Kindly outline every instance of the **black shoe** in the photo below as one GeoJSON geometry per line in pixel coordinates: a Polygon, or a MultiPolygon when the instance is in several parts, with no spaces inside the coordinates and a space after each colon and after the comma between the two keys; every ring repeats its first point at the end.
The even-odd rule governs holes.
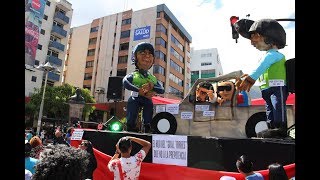
{"type": "Polygon", "coordinates": [[[145,124],[144,127],[144,132],[147,133],[152,133],[152,129],[150,124],[145,124]]]}

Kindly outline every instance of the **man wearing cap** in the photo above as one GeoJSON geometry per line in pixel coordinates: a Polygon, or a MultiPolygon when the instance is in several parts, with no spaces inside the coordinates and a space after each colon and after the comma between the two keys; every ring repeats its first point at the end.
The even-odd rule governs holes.
{"type": "Polygon", "coordinates": [[[259,50],[262,51],[267,51],[260,60],[258,67],[250,74],[244,74],[236,81],[236,86],[240,91],[244,90],[249,92],[251,88],[258,79],[263,99],[266,101],[266,113],[268,125],[272,129],[279,129],[282,133],[284,137],[286,136],[287,126],[286,103],[288,95],[288,90],[286,84],[286,69],[285,64],[286,60],[284,55],[277,50],[284,48],[286,44],[286,34],[283,28],[276,20],[270,19],[262,19],[253,23],[247,33],[248,36],[242,36],[251,40],[251,44],[259,50]]]}
{"type": "Polygon", "coordinates": [[[152,96],[156,94],[164,94],[164,89],[155,76],[148,71],[152,66],[154,62],[154,48],[152,44],[145,42],[141,42],[135,46],[132,52],[132,59],[136,67],[135,71],[126,75],[123,79],[123,84],[126,89],[131,91],[131,95],[128,100],[127,107],[127,131],[137,132],[136,126],[136,122],[138,115],[140,107],[143,107],[143,116],[145,132],[150,133],[151,131],[151,127],[150,123],[152,118],[153,110],[152,96]]]}

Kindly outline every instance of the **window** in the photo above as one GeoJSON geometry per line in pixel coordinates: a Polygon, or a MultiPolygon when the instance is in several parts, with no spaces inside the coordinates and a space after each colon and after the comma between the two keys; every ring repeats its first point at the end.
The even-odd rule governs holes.
{"type": "Polygon", "coordinates": [[[53,35],[50,35],[50,39],[51,41],[55,41],[60,43],[61,41],[62,40],[58,37],[53,35]]]}
{"type": "Polygon", "coordinates": [[[99,28],[99,26],[97,26],[92,28],[91,27],[90,33],[95,32],[97,32],[99,28]]]}
{"type": "Polygon", "coordinates": [[[61,28],[63,28],[63,25],[60,23],[54,20],[53,23],[53,25],[57,26],[61,28]]]}
{"type": "Polygon", "coordinates": [[[43,19],[47,20],[48,18],[47,14],[46,16],[45,14],[43,19]]]}
{"type": "Polygon", "coordinates": [[[183,51],[183,46],[171,33],[171,41],[177,46],[179,46],[177,47],[183,51]]]}
{"type": "Polygon", "coordinates": [[[89,40],[89,46],[91,44],[95,44],[97,40],[97,38],[92,38],[90,39],[89,40]]]}
{"type": "Polygon", "coordinates": [[[175,94],[175,95],[180,97],[183,98],[183,93],[180,91],[170,86],[169,87],[169,93],[175,94]]]}
{"type": "Polygon", "coordinates": [[[183,86],[183,80],[180,79],[173,74],[171,72],[169,75],[169,79],[181,86],[183,86]]]}
{"type": "Polygon", "coordinates": [[[84,76],[84,80],[87,80],[92,79],[92,74],[90,73],[85,73],[84,76]]]}
{"type": "Polygon", "coordinates": [[[165,76],[165,70],[162,66],[156,65],[154,65],[153,68],[153,73],[156,74],[157,73],[162,75],[165,76]]]}
{"type": "Polygon", "coordinates": [[[212,57],[212,53],[207,53],[205,54],[201,54],[201,57],[212,57]]]}
{"type": "Polygon", "coordinates": [[[160,12],[157,12],[157,18],[160,18],[160,12]]]}
{"type": "Polygon", "coordinates": [[[201,66],[205,66],[212,65],[212,62],[205,62],[201,63],[201,66]]]}
{"type": "Polygon", "coordinates": [[[130,30],[126,30],[128,31],[122,31],[120,37],[121,38],[125,38],[130,37],[130,30]]]}
{"type": "Polygon", "coordinates": [[[126,69],[118,69],[117,72],[117,76],[124,76],[128,73],[126,73],[126,69]]]}
{"type": "Polygon", "coordinates": [[[86,64],[86,68],[93,67],[94,61],[87,61],[86,64]]]}
{"type": "Polygon", "coordinates": [[[170,58],[170,66],[177,71],[182,74],[183,74],[183,68],[181,67],[172,60],[170,58]]]}
{"type": "Polygon", "coordinates": [[[166,62],[166,55],[161,51],[155,51],[155,58],[156,58],[160,59],[166,62]]]}
{"type": "Polygon", "coordinates": [[[161,38],[162,37],[157,37],[156,40],[156,45],[160,45],[164,47],[165,49],[166,47],[166,41],[161,38]]]}
{"type": "Polygon", "coordinates": [[[42,45],[38,44],[38,47],[36,47],[40,50],[42,50],[42,45]]]}
{"type": "Polygon", "coordinates": [[[157,24],[156,27],[156,32],[162,32],[167,35],[167,30],[164,26],[163,24],[157,24]]]}
{"type": "Polygon", "coordinates": [[[59,53],[53,50],[49,49],[47,53],[48,56],[52,56],[57,57],[59,56],[59,53]]]}
{"type": "Polygon", "coordinates": [[[50,6],[51,2],[47,0],[46,3],[47,6],[50,6]]]}
{"type": "Polygon", "coordinates": [[[118,60],[118,64],[126,64],[128,59],[128,56],[119,56],[118,60]]]}
{"type": "Polygon", "coordinates": [[[32,76],[31,79],[31,81],[36,82],[37,77],[36,76],[32,76]]]}
{"type": "Polygon", "coordinates": [[[91,86],[89,85],[83,85],[83,88],[90,90],[91,90],[91,86]]]}
{"type": "Polygon", "coordinates": [[[129,43],[122,43],[124,44],[120,44],[119,49],[119,51],[124,50],[128,50],[129,48],[129,43]]]}
{"type": "Polygon", "coordinates": [[[45,31],[46,30],[42,29],[40,31],[41,34],[45,35],[45,31]]]}
{"type": "Polygon", "coordinates": [[[122,20],[122,24],[121,25],[131,24],[131,17],[130,19],[126,19],[122,20]]]}
{"type": "Polygon", "coordinates": [[[91,56],[95,55],[95,49],[90,49],[92,50],[88,50],[87,55],[87,56],[91,56]]]}
{"type": "Polygon", "coordinates": [[[182,62],[184,62],[184,58],[176,51],[175,51],[173,47],[170,48],[170,53],[174,55],[176,58],[182,62]]]}

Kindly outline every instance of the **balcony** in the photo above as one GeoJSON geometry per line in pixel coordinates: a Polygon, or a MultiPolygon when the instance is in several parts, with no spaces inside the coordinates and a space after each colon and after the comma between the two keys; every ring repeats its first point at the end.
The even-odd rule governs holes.
{"type": "Polygon", "coordinates": [[[48,80],[55,81],[59,81],[60,79],[60,75],[52,72],[48,72],[48,80]]]}
{"type": "Polygon", "coordinates": [[[47,61],[48,61],[52,64],[59,66],[63,65],[62,64],[62,60],[57,57],[53,56],[47,56],[46,62],[47,61]]]}
{"type": "Polygon", "coordinates": [[[49,45],[48,47],[53,50],[61,52],[65,52],[64,51],[65,46],[62,44],[56,41],[51,41],[50,40],[49,45]]]}
{"type": "Polygon", "coordinates": [[[59,12],[56,12],[54,16],[54,20],[55,20],[60,23],[64,25],[68,24],[69,22],[69,17],[68,17],[64,14],[58,11],[59,12]]]}
{"type": "Polygon", "coordinates": [[[60,38],[66,38],[67,36],[67,31],[66,31],[62,28],[56,25],[53,25],[52,27],[51,34],[52,34],[60,38]]]}
{"type": "Polygon", "coordinates": [[[65,11],[66,12],[71,11],[72,10],[71,6],[73,5],[66,0],[58,0],[57,3],[57,5],[56,6],[61,9],[65,11]]]}

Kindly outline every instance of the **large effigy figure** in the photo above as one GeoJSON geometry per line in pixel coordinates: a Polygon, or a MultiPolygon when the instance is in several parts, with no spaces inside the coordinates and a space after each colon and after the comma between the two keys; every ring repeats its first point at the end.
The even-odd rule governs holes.
{"type": "Polygon", "coordinates": [[[151,123],[153,112],[153,106],[152,97],[156,94],[163,94],[164,90],[163,86],[159,83],[156,77],[148,71],[152,66],[154,62],[154,48],[152,44],[145,42],[141,42],[135,46],[132,52],[132,60],[136,67],[135,71],[126,75],[123,79],[123,84],[126,89],[131,91],[131,95],[128,100],[127,107],[127,131],[136,132],[139,130],[136,127],[136,122],[139,112],[140,107],[143,107],[143,112],[142,116],[144,121],[144,128],[146,133],[151,133],[151,123]]]}

